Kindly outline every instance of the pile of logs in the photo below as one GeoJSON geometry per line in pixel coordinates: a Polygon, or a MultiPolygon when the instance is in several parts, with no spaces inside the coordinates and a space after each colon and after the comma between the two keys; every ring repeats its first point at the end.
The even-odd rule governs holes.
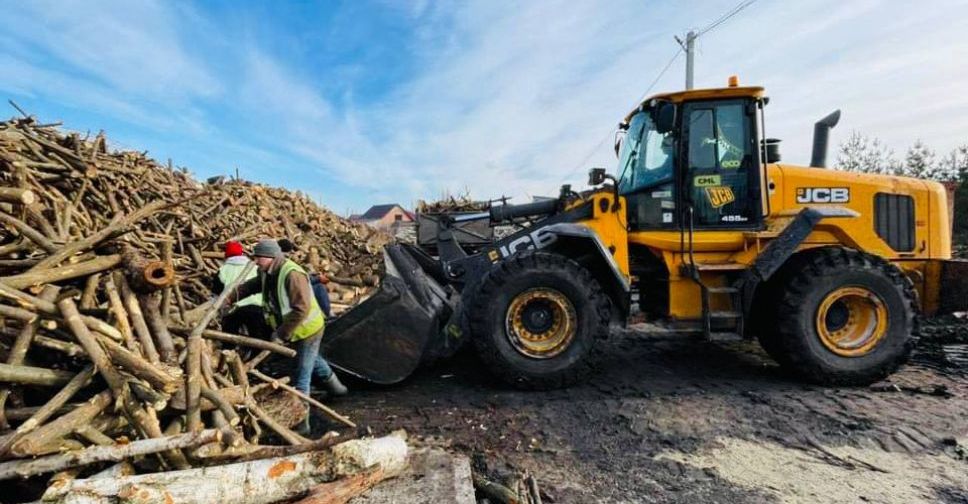
{"type": "Polygon", "coordinates": [[[322,448],[291,429],[312,408],[317,408],[337,426],[356,427],[351,421],[281,380],[266,375],[256,367],[272,354],[291,357],[296,353],[284,344],[220,332],[213,327],[226,294],[213,298],[208,279],[217,271],[223,243],[230,238],[250,244],[263,237],[287,237],[297,245],[295,260],[329,276],[336,309],[359,300],[378,284],[382,263],[381,249],[387,238],[371,229],[345,221],[299,194],[233,179],[197,183],[185,171],[163,166],[139,152],[109,152],[103,133],[88,139],[26,117],[0,123],[0,480],[56,473],[53,482],[60,488],[72,487],[70,481],[117,462],[109,471],[153,473],[287,454],[265,447],[276,441],[296,447],[322,448]]]}
{"type": "MultiPolygon", "coordinates": [[[[390,237],[365,225],[350,222],[321,207],[302,194],[227,177],[215,177],[204,183],[197,182],[184,170],[160,164],[141,152],[109,152],[104,133],[87,140],[76,133],[64,134],[54,125],[38,124],[32,117],[0,122],[0,253],[0,277],[30,271],[36,275],[21,282],[37,281],[36,273],[71,259],[75,265],[93,257],[95,246],[128,232],[127,244],[145,256],[160,259],[166,254],[178,276],[183,304],[197,304],[211,297],[206,280],[218,267],[225,241],[232,239],[251,247],[259,238],[289,238],[298,247],[292,256],[297,262],[329,276],[331,295],[338,304],[352,304],[369,293],[382,276],[382,247],[390,237]]],[[[100,264],[84,264],[78,275],[86,274],[100,264]]]]}
{"type": "Polygon", "coordinates": [[[429,202],[422,200],[417,201],[416,213],[434,214],[454,212],[478,212],[485,211],[489,208],[490,203],[486,201],[475,201],[467,194],[461,195],[445,195],[436,201],[429,202]]]}

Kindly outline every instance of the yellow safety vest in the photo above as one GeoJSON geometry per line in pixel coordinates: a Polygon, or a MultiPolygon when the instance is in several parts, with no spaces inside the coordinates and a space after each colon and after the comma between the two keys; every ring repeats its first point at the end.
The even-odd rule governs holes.
{"type": "MultiPolygon", "coordinates": [[[[229,258],[219,269],[218,276],[224,287],[228,286],[238,277],[239,277],[247,264],[247,261],[234,261],[229,258]]],[[[248,305],[262,306],[264,297],[260,294],[253,294],[234,303],[233,309],[248,305]]],[[[258,268],[252,267],[242,282],[244,282],[258,275],[258,268]]]]}
{"type": "MultiPolygon", "coordinates": [[[[292,310],[286,286],[286,279],[291,272],[307,273],[299,265],[292,261],[287,259],[281,267],[278,276],[276,288],[276,306],[264,306],[264,312],[267,324],[274,329],[278,327],[280,321],[292,310]]],[[[289,340],[294,342],[305,339],[323,330],[325,325],[324,315],[314,296],[310,296],[311,306],[308,314],[292,332],[289,340]]],[[[267,275],[262,275],[262,286],[263,296],[266,297],[268,287],[266,280],[267,275]]]]}

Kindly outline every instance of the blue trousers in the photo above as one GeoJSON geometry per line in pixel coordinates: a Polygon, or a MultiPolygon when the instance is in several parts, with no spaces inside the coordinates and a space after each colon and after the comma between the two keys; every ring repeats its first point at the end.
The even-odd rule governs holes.
{"type": "Polygon", "coordinates": [[[306,394],[310,394],[312,379],[323,380],[328,379],[333,371],[326,361],[319,355],[319,348],[323,333],[295,342],[296,356],[296,365],[292,374],[293,387],[306,394]]]}

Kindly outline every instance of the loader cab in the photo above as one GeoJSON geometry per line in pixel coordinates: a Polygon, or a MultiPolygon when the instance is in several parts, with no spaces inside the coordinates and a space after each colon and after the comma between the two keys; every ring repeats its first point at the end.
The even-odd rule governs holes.
{"type": "Polygon", "coordinates": [[[757,113],[762,101],[754,91],[760,88],[727,88],[718,90],[698,90],[659,96],[646,101],[623,121],[620,141],[615,143],[618,156],[619,191],[628,201],[628,226],[630,231],[685,229],[691,226],[695,229],[760,229],[763,224],[762,165],[758,150],[759,124],[757,113]]]}

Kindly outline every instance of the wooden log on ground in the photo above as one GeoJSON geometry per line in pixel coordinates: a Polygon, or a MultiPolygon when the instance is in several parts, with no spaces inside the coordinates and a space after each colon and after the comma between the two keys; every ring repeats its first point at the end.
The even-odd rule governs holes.
{"type": "Polygon", "coordinates": [[[251,369],[248,373],[270,384],[275,388],[280,388],[296,396],[319,409],[325,414],[331,418],[351,428],[357,428],[356,424],[344,416],[338,413],[320,402],[289,385],[280,382],[255,369],[251,369]]]}
{"type": "Polygon", "coordinates": [[[51,369],[20,365],[13,365],[0,363],[0,382],[45,386],[54,386],[66,383],[72,379],[75,374],[69,372],[51,369]]]}
{"type": "Polygon", "coordinates": [[[35,413],[18,427],[15,431],[4,436],[0,437],[0,458],[6,455],[12,445],[28,433],[42,425],[48,419],[67,403],[78,391],[89,383],[94,374],[94,367],[89,365],[79,373],[63,388],[49,400],[35,413]]]}
{"type": "Polygon", "coordinates": [[[0,281],[13,288],[20,289],[46,283],[55,283],[66,280],[82,277],[103,271],[117,266],[121,261],[121,256],[117,254],[103,256],[99,256],[94,259],[74,264],[67,264],[59,267],[46,270],[32,271],[18,275],[9,276],[0,278],[0,281]]]}
{"type": "Polygon", "coordinates": [[[105,285],[105,289],[108,295],[110,311],[114,317],[123,341],[129,350],[140,352],[135,340],[128,316],[115,281],[112,275],[108,275],[105,285]]]}
{"type": "Polygon", "coordinates": [[[130,214],[114,221],[109,225],[94,233],[80,240],[67,243],[61,249],[47,250],[52,254],[28,271],[33,272],[38,272],[45,269],[53,268],[74,254],[94,248],[99,243],[124,232],[134,224],[146,217],[173,204],[163,200],[157,200],[130,214]]]}
{"type": "Polygon", "coordinates": [[[124,276],[120,274],[116,274],[115,276],[125,308],[129,316],[143,354],[153,363],[160,363],[160,357],[156,348],[151,334],[146,322],[137,297],[128,284],[124,276]]]}
{"type": "Polygon", "coordinates": [[[78,342],[85,350],[91,360],[95,365],[98,371],[105,379],[112,391],[122,390],[123,384],[123,379],[113,365],[104,350],[81,320],[75,304],[71,298],[65,298],[59,301],[57,305],[78,342]]]}
{"type": "Polygon", "coordinates": [[[36,346],[53,350],[63,353],[69,357],[74,357],[86,355],[82,347],[76,344],[54,338],[38,335],[34,337],[33,342],[36,346]]]}
{"type": "Polygon", "coordinates": [[[321,483],[347,477],[377,468],[387,477],[397,476],[406,468],[408,451],[405,439],[394,435],[381,438],[349,441],[336,446],[329,452],[312,452],[277,458],[264,459],[204,468],[124,477],[74,480],[56,488],[48,488],[42,498],[44,503],[107,504],[122,500],[127,504],[145,504],[151,502],[175,502],[181,504],[207,504],[213,502],[228,502],[243,504],[281,502],[300,497],[321,483]]]}
{"type": "MultiPolygon", "coordinates": [[[[23,326],[9,352],[7,360],[7,364],[14,365],[18,365],[22,363],[39,327],[39,320],[35,319],[23,326]]],[[[4,412],[6,401],[10,392],[10,387],[0,390],[0,427],[7,428],[7,423],[4,412]]],[[[52,302],[56,297],[60,289],[55,286],[47,286],[41,293],[39,301],[44,302],[52,302]]]]}
{"type": "MultiPolygon", "coordinates": [[[[202,337],[206,339],[252,348],[270,351],[290,358],[295,357],[296,353],[294,349],[278,343],[255,338],[221,332],[214,330],[207,329],[202,332],[202,337]]],[[[171,327],[172,331],[182,334],[189,334],[192,330],[182,327],[171,327]]]]}
{"type": "Polygon", "coordinates": [[[56,245],[44,235],[21,220],[7,214],[7,213],[0,211],[0,223],[4,223],[16,229],[20,234],[28,239],[47,252],[52,253],[58,249],[56,245]]]}
{"type": "Polygon", "coordinates": [[[76,430],[75,433],[91,444],[105,446],[114,444],[114,440],[97,429],[90,425],[85,425],[76,430]]]}
{"type": "Polygon", "coordinates": [[[175,272],[170,263],[162,260],[149,260],[131,253],[126,253],[124,259],[124,270],[129,284],[133,290],[139,294],[149,294],[173,284],[175,280],[175,272]]]}
{"type": "MultiPolygon", "coordinates": [[[[15,301],[23,307],[30,309],[34,309],[46,315],[51,315],[56,317],[60,317],[60,311],[53,302],[33,296],[11,287],[0,280],[0,297],[4,297],[15,301]]],[[[122,341],[122,337],[119,331],[102,320],[89,316],[82,315],[81,318],[84,324],[92,330],[102,333],[118,341],[122,341]]]]}
{"type": "Polygon", "coordinates": [[[156,296],[139,296],[146,321],[155,339],[155,345],[159,354],[160,360],[168,364],[177,364],[177,354],[171,334],[168,329],[167,319],[162,314],[160,308],[160,299],[156,296]]]}
{"type": "Polygon", "coordinates": [[[345,504],[350,500],[364,493],[387,477],[382,467],[377,466],[365,469],[361,472],[333,481],[320,484],[312,488],[305,496],[291,504],[345,504]]]}
{"type": "Polygon", "coordinates": [[[201,421],[199,405],[201,394],[201,353],[203,349],[202,334],[227,299],[229,294],[234,291],[255,264],[254,262],[249,262],[243,269],[239,276],[227,286],[188,336],[186,386],[187,414],[187,426],[189,431],[196,432],[201,430],[201,421]]]}
{"type": "Polygon", "coordinates": [[[209,462],[217,464],[232,462],[239,462],[271,458],[292,456],[297,454],[323,450],[345,441],[355,438],[355,432],[348,436],[342,436],[335,432],[329,432],[317,440],[298,445],[267,446],[263,445],[245,445],[228,449],[222,453],[205,459],[209,462]]]}
{"type": "Polygon", "coordinates": [[[79,426],[87,424],[111,403],[112,396],[109,391],[104,391],[68,413],[42,426],[27,434],[21,439],[13,444],[10,452],[18,456],[25,456],[39,454],[42,447],[76,430],[79,426]]]}
{"type": "MultiPolygon", "coordinates": [[[[172,290],[171,285],[166,285],[163,289],[161,299],[161,319],[166,322],[170,320],[171,298],[172,290]]],[[[173,242],[169,239],[161,243],[161,258],[169,268],[171,268],[174,277],[173,257],[173,242]]],[[[173,284],[176,279],[174,278],[172,284],[173,284]]]]}
{"type": "Polygon", "coordinates": [[[90,275],[86,280],[85,287],[79,303],[79,309],[83,310],[87,310],[95,308],[96,304],[97,291],[100,284],[101,272],[90,275]]]}
{"type": "Polygon", "coordinates": [[[33,191],[24,188],[6,187],[0,187],[0,201],[4,201],[21,205],[31,205],[37,200],[36,195],[33,191]]]}
{"type": "Polygon", "coordinates": [[[203,386],[201,390],[201,396],[213,403],[224,416],[230,426],[234,426],[238,424],[240,420],[231,403],[224,399],[218,390],[212,389],[207,386],[203,386]]]}
{"type": "MultiPolygon", "coordinates": [[[[6,408],[4,413],[8,421],[15,422],[21,422],[26,420],[29,418],[42,408],[42,406],[28,406],[22,407],[6,408]]],[[[66,405],[58,409],[55,413],[55,415],[64,415],[80,405],[75,403],[66,405]]]]}
{"type": "Polygon", "coordinates": [[[174,393],[179,387],[178,376],[175,376],[128,350],[119,344],[103,336],[99,340],[109,356],[111,361],[137,377],[145,380],[159,391],[166,394],[174,393]]]}
{"type": "Polygon", "coordinates": [[[174,436],[134,441],[128,444],[107,446],[94,446],[75,452],[71,452],[28,460],[18,460],[0,463],[0,480],[36,475],[73,467],[84,466],[99,462],[118,461],[137,456],[196,446],[218,439],[218,430],[211,429],[196,433],[191,433],[174,436]]]}
{"type": "Polygon", "coordinates": [[[303,444],[309,442],[309,440],[296,433],[278,421],[272,416],[267,413],[254,399],[248,398],[246,405],[249,411],[263,424],[278,435],[287,442],[293,445],[303,444]]]}
{"type": "Polygon", "coordinates": [[[8,318],[20,320],[30,323],[37,319],[38,315],[32,311],[20,308],[4,305],[0,305],[0,318],[8,318]]]}

